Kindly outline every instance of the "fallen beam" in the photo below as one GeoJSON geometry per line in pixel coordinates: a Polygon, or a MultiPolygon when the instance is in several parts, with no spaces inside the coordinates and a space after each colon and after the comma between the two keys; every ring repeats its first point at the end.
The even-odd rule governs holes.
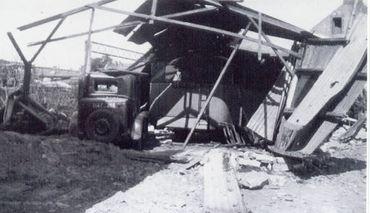
{"type": "MultiPolygon", "coordinates": [[[[101,6],[98,6],[95,8],[115,13],[117,13],[125,15],[147,19],[151,19],[157,21],[166,23],[179,25],[185,27],[204,31],[216,33],[236,38],[242,39],[253,42],[258,43],[258,39],[255,39],[250,37],[225,30],[220,29],[203,25],[187,22],[170,19],[161,17],[132,12],[105,7],[101,6]]],[[[293,51],[284,48],[274,44],[267,42],[261,41],[261,44],[265,46],[272,47],[287,53],[295,57],[300,58],[301,58],[301,55],[293,51]]]]}
{"type": "MultiPolygon", "coordinates": [[[[144,23],[139,21],[133,21],[135,22],[131,22],[123,24],[115,25],[103,28],[97,29],[98,30],[93,30],[92,29],[91,34],[99,33],[104,31],[111,30],[118,28],[126,28],[138,25],[144,23]]],[[[82,36],[87,35],[90,33],[89,31],[86,32],[78,33],[65,36],[63,36],[52,39],[49,40],[48,43],[62,40],[74,38],[82,36]]],[[[41,41],[40,41],[29,43],[28,46],[32,46],[41,45],[45,40],[41,41]]]]}
{"type": "Polygon", "coordinates": [[[22,31],[25,30],[41,25],[49,22],[64,18],[68,16],[88,10],[92,8],[93,7],[103,5],[117,0],[103,0],[95,3],[85,5],[81,7],[76,8],[69,11],[52,16],[35,22],[19,27],[18,29],[22,31]]]}
{"type": "Polygon", "coordinates": [[[136,61],[137,59],[130,58],[117,55],[105,53],[104,52],[96,51],[93,50],[90,52],[102,55],[105,55],[118,58],[124,59],[132,61],[136,61]]]}
{"type": "Polygon", "coordinates": [[[93,41],[90,43],[95,44],[106,47],[115,49],[124,51],[138,54],[142,55],[146,54],[145,53],[134,51],[132,50],[119,47],[118,47],[111,45],[98,42],[93,41]]]}
{"type": "Polygon", "coordinates": [[[232,165],[230,165],[230,154],[226,153],[221,150],[217,149],[213,149],[206,155],[205,159],[206,159],[204,167],[204,212],[209,213],[244,213],[248,212],[243,201],[239,187],[232,165]]]}

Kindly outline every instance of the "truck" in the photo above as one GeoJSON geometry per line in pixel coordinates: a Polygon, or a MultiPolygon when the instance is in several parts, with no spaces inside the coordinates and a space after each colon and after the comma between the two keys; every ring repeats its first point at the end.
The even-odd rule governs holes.
{"type": "Polygon", "coordinates": [[[145,77],[144,73],[118,72],[109,72],[111,73],[92,72],[82,76],[79,80],[78,87],[78,105],[76,126],[70,128],[77,128],[77,136],[81,139],[89,139],[107,143],[116,142],[121,143],[123,141],[131,141],[138,149],[142,149],[142,142],[147,138],[148,116],[148,112],[143,103],[141,87],[145,77]]]}

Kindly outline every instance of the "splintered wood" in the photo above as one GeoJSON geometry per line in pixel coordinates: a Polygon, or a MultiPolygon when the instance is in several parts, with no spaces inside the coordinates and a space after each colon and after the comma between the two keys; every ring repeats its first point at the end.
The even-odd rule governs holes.
{"type": "Polygon", "coordinates": [[[209,213],[222,213],[226,212],[231,213],[243,213],[248,212],[244,204],[235,174],[232,168],[230,161],[230,154],[221,150],[216,149],[209,152],[206,157],[206,162],[204,166],[204,212],[209,213]]]}
{"type": "Polygon", "coordinates": [[[344,89],[359,69],[366,55],[367,46],[366,31],[362,30],[366,28],[366,16],[362,16],[358,18],[358,22],[352,34],[349,44],[338,51],[334,56],[323,73],[312,88],[293,113],[286,124],[289,128],[296,129],[300,129],[307,125],[319,113],[321,109],[329,103],[338,93],[344,89]]]}

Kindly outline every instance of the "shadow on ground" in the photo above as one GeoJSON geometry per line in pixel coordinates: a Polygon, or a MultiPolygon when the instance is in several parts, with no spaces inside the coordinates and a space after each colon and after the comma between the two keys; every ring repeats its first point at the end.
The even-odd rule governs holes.
{"type": "Polygon", "coordinates": [[[326,157],[322,157],[309,159],[303,161],[293,160],[287,160],[289,167],[293,173],[303,179],[309,179],[316,176],[327,175],[332,175],[339,174],[351,171],[361,170],[366,169],[367,165],[366,161],[346,157],[344,158],[330,157],[324,156],[326,157]]]}

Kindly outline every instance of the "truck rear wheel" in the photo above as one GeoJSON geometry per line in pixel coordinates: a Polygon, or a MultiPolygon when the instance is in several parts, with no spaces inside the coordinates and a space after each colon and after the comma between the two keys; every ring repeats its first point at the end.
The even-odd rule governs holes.
{"type": "Polygon", "coordinates": [[[119,133],[119,122],[117,118],[118,117],[114,115],[114,113],[108,110],[97,110],[89,115],[86,121],[85,126],[86,134],[88,138],[93,140],[100,141],[105,143],[109,143],[113,141],[118,137],[119,133]]]}

